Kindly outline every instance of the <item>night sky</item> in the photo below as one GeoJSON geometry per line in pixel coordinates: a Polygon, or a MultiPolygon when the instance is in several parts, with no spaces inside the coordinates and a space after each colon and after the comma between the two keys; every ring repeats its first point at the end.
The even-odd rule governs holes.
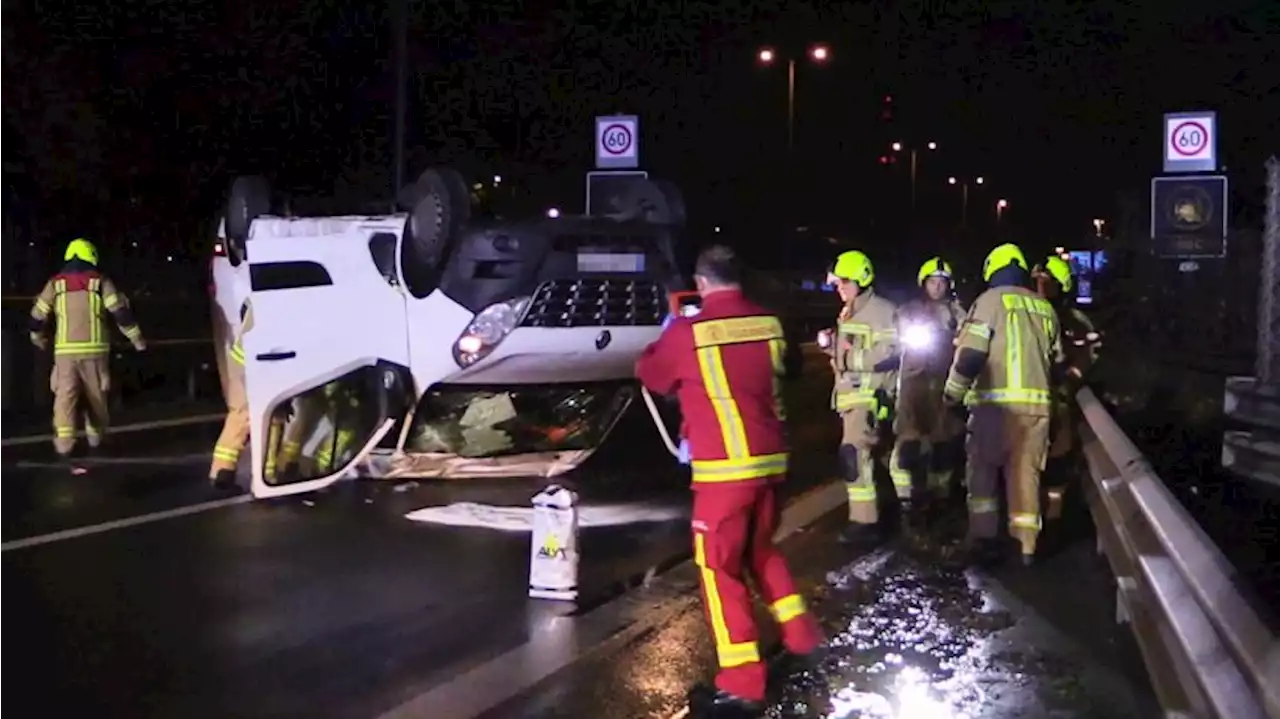
{"type": "MultiPolygon", "coordinates": [[[[584,173],[592,164],[592,116],[616,111],[641,115],[643,167],[682,186],[699,239],[711,228],[766,258],[792,220],[853,240],[875,252],[904,236],[917,238],[911,249],[983,253],[997,234],[1041,247],[1091,232],[1091,219],[1115,214],[1118,192],[1141,192],[1160,167],[1161,114],[1174,110],[1215,109],[1220,121],[1219,153],[1239,191],[1242,223],[1258,218],[1262,162],[1280,147],[1280,5],[1263,1],[1043,2],[701,2],[431,3],[409,0],[407,174],[410,178],[432,163],[451,163],[477,180],[501,173],[529,207],[581,208],[584,173]],[[762,68],[755,55],[763,45],[798,59],[794,158],[786,161],[786,63],[762,68]],[[910,214],[905,154],[890,166],[879,163],[893,141],[941,146],[920,156],[917,211],[910,214]],[[987,179],[971,197],[969,233],[957,234],[961,202],[947,175],[987,179]],[[830,48],[830,61],[818,67],[804,53],[817,42],[830,48]],[[993,207],[998,197],[1011,203],[1005,224],[996,230],[993,207]]],[[[51,271],[49,256],[75,235],[94,236],[109,255],[149,264],[161,256],[202,257],[226,189],[235,174],[262,173],[298,197],[329,197],[350,205],[390,198],[393,77],[390,4],[304,0],[222,3],[113,1],[9,3],[4,16],[5,286],[17,275],[51,271]]],[[[922,257],[894,256],[913,267],[922,257]]]]}

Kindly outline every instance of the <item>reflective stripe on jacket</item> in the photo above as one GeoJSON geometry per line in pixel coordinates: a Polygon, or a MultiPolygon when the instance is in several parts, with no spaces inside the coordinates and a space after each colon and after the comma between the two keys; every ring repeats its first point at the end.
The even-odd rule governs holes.
{"type": "Polygon", "coordinates": [[[706,294],[701,312],[695,318],[679,318],[641,355],[636,368],[637,378],[653,392],[678,395],[684,419],[684,435],[689,441],[694,486],[734,483],[756,483],[786,474],[788,456],[779,379],[785,375],[786,344],[780,321],[734,289],[706,294]]]}
{"type": "Polygon", "coordinates": [[[245,333],[252,329],[253,325],[253,318],[251,306],[247,298],[242,305],[241,310],[241,324],[233,342],[228,349],[228,357],[237,364],[243,366],[245,363],[245,357],[243,345],[243,338],[245,333]]]}
{"type": "Polygon", "coordinates": [[[95,270],[89,270],[64,272],[53,276],[46,284],[37,298],[31,311],[30,329],[33,336],[42,335],[51,319],[55,326],[54,352],[56,356],[86,356],[103,355],[110,351],[111,338],[106,316],[110,313],[123,334],[134,343],[141,339],[141,332],[125,299],[118,291],[110,279],[95,270]]]}
{"type": "Polygon", "coordinates": [[[964,396],[966,405],[1001,405],[1016,414],[1048,416],[1050,412],[1052,367],[1064,360],[1057,314],[1051,304],[1028,289],[1012,286],[1001,286],[989,289],[978,297],[960,333],[955,359],[948,375],[945,391],[951,397],[964,396]],[[966,352],[975,352],[985,357],[985,362],[975,378],[969,379],[956,370],[966,352]]]}
{"type": "Polygon", "coordinates": [[[875,400],[876,389],[892,389],[896,383],[895,367],[886,366],[898,356],[896,309],[892,302],[877,295],[871,289],[867,289],[845,307],[839,315],[833,356],[835,375],[831,408],[841,413],[869,407],[875,400]]]}

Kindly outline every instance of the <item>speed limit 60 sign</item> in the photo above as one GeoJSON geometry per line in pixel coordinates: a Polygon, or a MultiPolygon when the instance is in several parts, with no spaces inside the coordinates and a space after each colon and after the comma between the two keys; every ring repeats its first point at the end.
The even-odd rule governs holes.
{"type": "Polygon", "coordinates": [[[638,167],[639,122],[637,116],[625,115],[595,117],[595,147],[596,165],[598,169],[632,169],[638,167]]]}
{"type": "Polygon", "coordinates": [[[1200,172],[1212,172],[1217,170],[1216,145],[1216,112],[1191,112],[1169,113],[1164,116],[1164,172],[1169,173],[1200,172]]]}

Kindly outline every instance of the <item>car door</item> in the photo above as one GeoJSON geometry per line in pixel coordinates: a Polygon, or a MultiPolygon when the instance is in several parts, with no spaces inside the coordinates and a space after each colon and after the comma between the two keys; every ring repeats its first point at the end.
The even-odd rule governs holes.
{"type": "MultiPolygon", "coordinates": [[[[414,397],[411,379],[405,301],[397,269],[385,267],[377,248],[394,247],[395,235],[351,225],[339,232],[307,232],[305,227],[285,230],[256,221],[248,241],[252,322],[243,337],[249,404],[254,496],[264,498],[313,491],[332,484],[373,448],[403,415],[414,397]]],[[[307,222],[269,219],[269,223],[307,222]]]]}

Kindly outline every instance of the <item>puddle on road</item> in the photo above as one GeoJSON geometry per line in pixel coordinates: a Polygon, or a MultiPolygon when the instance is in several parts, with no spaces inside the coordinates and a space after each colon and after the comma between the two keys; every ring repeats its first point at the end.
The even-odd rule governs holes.
{"type": "Polygon", "coordinates": [[[830,574],[815,609],[831,642],[811,668],[792,672],[768,713],[770,719],[821,717],[827,719],[972,719],[983,717],[1079,717],[1079,688],[1070,677],[1080,672],[1063,660],[1014,647],[1000,635],[1015,624],[1015,618],[984,594],[973,576],[929,556],[912,556],[903,551],[881,550],[830,574]]]}

